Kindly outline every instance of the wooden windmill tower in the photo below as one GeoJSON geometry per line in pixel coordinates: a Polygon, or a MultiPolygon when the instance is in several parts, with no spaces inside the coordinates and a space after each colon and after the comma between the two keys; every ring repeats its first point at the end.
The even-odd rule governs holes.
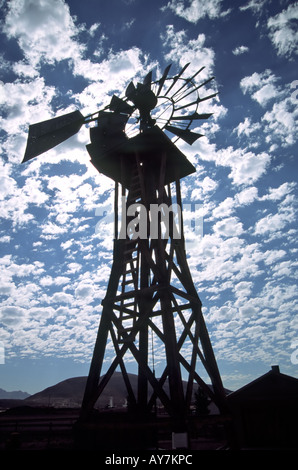
{"type": "Polygon", "coordinates": [[[170,78],[168,66],[159,80],[153,81],[151,72],[136,86],[131,82],[127,87],[124,98],[113,96],[110,103],[105,109],[84,118],[79,111],[41,123],[30,126],[24,162],[51,148],[77,132],[82,124],[95,121],[96,125],[90,128],[90,143],[87,147],[92,162],[99,172],[115,180],[115,231],[112,266],[105,297],[102,301],[102,312],[89,373],[82,405],[82,412],[85,416],[92,410],[116,369],[121,371],[126,387],[130,405],[144,416],[152,412],[156,398],[160,401],[172,420],[174,432],[183,433],[191,402],[194,382],[198,383],[221,409],[224,405],[224,390],[201,309],[201,302],[193,282],[187,261],[183,228],[183,215],[180,184],[181,179],[197,171],[169,137],[168,132],[192,145],[201,135],[190,130],[191,123],[209,118],[210,114],[197,113],[199,104],[216,95],[201,97],[198,90],[210,80],[197,84],[196,79],[202,68],[189,78],[183,78],[189,63],[176,75],[170,78]],[[127,369],[127,358],[135,360],[138,370],[138,381],[137,392],[133,389],[127,369]],[[162,372],[158,378],[155,373],[153,350],[162,362],[162,372]],[[101,375],[108,345],[113,357],[108,364],[106,373],[101,375]],[[212,384],[211,389],[201,375],[208,376],[212,384]],[[119,218],[119,200],[125,208],[119,218]],[[183,387],[183,378],[187,385],[183,387]]]}

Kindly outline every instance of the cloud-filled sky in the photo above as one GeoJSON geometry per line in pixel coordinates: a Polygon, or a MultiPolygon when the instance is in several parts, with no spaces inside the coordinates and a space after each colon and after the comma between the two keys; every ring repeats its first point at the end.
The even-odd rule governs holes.
{"type": "MultiPolygon", "coordinates": [[[[215,75],[212,85],[205,85],[204,94],[216,90],[219,96],[201,103],[200,111],[214,113],[208,121],[202,121],[196,130],[204,135],[191,146],[182,142],[176,144],[196,167],[196,173],[181,180],[186,222],[194,217],[194,206],[203,225],[203,237],[194,234],[190,224],[187,239],[188,259],[194,281],[203,304],[203,311],[224,384],[227,388],[235,389],[268,371],[273,364],[279,364],[282,372],[298,377],[295,351],[298,347],[297,314],[297,199],[298,32],[298,3],[287,0],[160,0],[9,0],[1,0],[0,125],[0,346],[5,352],[5,359],[0,366],[0,387],[9,390],[21,389],[33,393],[68,377],[87,375],[111,265],[113,182],[97,172],[90,162],[86,146],[90,140],[87,127],[61,145],[22,165],[29,125],[79,109],[85,116],[107,106],[113,94],[121,96],[131,80],[140,81],[151,69],[157,79],[170,62],[175,74],[189,61],[189,76],[205,65],[199,81],[215,75]]],[[[157,344],[155,366],[163,370],[157,344]]],[[[136,372],[132,361],[128,371],[136,372]]]]}

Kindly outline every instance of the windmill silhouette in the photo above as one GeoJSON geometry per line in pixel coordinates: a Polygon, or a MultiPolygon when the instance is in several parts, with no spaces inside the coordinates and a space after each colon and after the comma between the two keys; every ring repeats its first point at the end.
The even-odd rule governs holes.
{"type": "Polygon", "coordinates": [[[104,109],[85,117],[78,111],[30,126],[24,162],[52,148],[78,132],[83,124],[96,123],[90,130],[91,143],[86,146],[92,162],[97,170],[115,181],[114,234],[113,261],[105,297],[102,301],[102,312],[82,405],[82,415],[87,416],[92,410],[116,369],[120,369],[124,380],[130,405],[142,415],[151,414],[155,401],[159,399],[172,421],[172,428],[175,433],[185,432],[195,381],[222,411],[225,407],[225,394],[215,357],[201,309],[201,302],[192,279],[185,250],[180,180],[197,171],[175,144],[179,138],[191,145],[202,135],[191,130],[192,124],[209,118],[211,114],[199,114],[198,109],[201,102],[214,97],[217,93],[201,97],[199,90],[214,77],[198,84],[196,80],[203,67],[188,78],[183,77],[190,64],[186,64],[175,76],[169,76],[171,65],[166,68],[160,79],[152,81],[152,71],[146,75],[142,83],[129,83],[123,98],[113,95],[109,104],[104,109]],[[127,358],[138,366],[138,391],[133,389],[127,369],[127,358]],[[101,375],[107,349],[113,352],[106,373],[101,375]],[[125,205],[125,217],[119,220],[119,197],[125,205]],[[155,365],[158,359],[163,370],[158,379],[155,373],[155,365]],[[202,376],[208,376],[213,387],[208,386],[202,376]],[[174,201],[181,212],[172,210],[174,201]],[[186,389],[182,384],[186,376],[186,389]]]}

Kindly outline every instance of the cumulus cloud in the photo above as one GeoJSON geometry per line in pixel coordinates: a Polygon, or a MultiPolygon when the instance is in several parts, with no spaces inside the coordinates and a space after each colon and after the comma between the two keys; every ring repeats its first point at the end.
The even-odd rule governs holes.
{"type": "Polygon", "coordinates": [[[265,125],[265,131],[267,135],[267,141],[272,143],[281,142],[284,147],[295,144],[297,142],[298,130],[298,108],[292,101],[290,97],[288,97],[281,101],[274,104],[271,110],[265,113],[262,119],[265,125]]]}
{"type": "Polygon", "coordinates": [[[173,25],[168,25],[166,31],[162,36],[164,43],[164,47],[168,47],[169,51],[166,55],[166,59],[169,61],[173,61],[177,63],[182,67],[187,63],[191,63],[188,69],[188,74],[196,73],[203,65],[205,68],[199,75],[198,79],[204,79],[208,77],[213,68],[214,58],[214,50],[205,46],[206,35],[202,34],[199,34],[196,39],[188,40],[187,35],[185,31],[176,31],[173,25]]]}
{"type": "Polygon", "coordinates": [[[233,198],[229,197],[228,197],[223,201],[214,209],[212,213],[215,218],[222,218],[230,216],[234,211],[235,209],[235,202],[233,198]]]}
{"type": "Polygon", "coordinates": [[[254,123],[251,122],[251,118],[247,117],[245,117],[244,121],[240,123],[239,124],[235,129],[234,127],[234,132],[236,132],[238,136],[245,135],[243,136],[249,137],[251,134],[255,133],[260,130],[261,126],[262,125],[258,122],[254,123]]]}
{"type": "Polygon", "coordinates": [[[21,82],[17,80],[13,83],[0,83],[0,105],[2,112],[2,116],[0,120],[0,124],[5,132],[15,135],[15,133],[23,131],[25,123],[38,122],[52,116],[52,113],[50,104],[55,93],[54,87],[45,85],[44,78],[38,77],[28,82],[21,82]]]}
{"type": "Polygon", "coordinates": [[[228,14],[230,10],[221,11],[222,0],[211,0],[207,2],[203,0],[172,0],[162,9],[170,9],[177,15],[192,23],[197,23],[201,19],[207,16],[211,19],[213,19],[224,16],[228,14]]]}
{"type": "Polygon", "coordinates": [[[217,163],[231,168],[231,172],[229,176],[232,179],[233,183],[238,185],[245,184],[251,184],[258,180],[264,173],[271,159],[269,153],[263,152],[256,154],[250,151],[246,151],[240,148],[234,150],[231,146],[226,149],[220,150],[218,152],[218,158],[217,163]]]}
{"type": "Polygon", "coordinates": [[[16,181],[12,178],[8,176],[0,176],[0,199],[3,199],[9,195],[14,193],[16,189],[17,185],[16,186],[16,181]]]}
{"type": "Polygon", "coordinates": [[[64,292],[57,292],[52,296],[51,301],[54,303],[59,303],[57,304],[64,303],[68,304],[67,303],[71,304],[73,298],[71,294],[68,294],[64,292]]]}
{"type": "Polygon", "coordinates": [[[249,0],[247,4],[243,5],[242,5],[238,8],[242,11],[248,10],[252,10],[254,14],[255,13],[259,13],[263,8],[263,7],[267,1],[268,0],[249,0]]]}
{"type": "Polygon", "coordinates": [[[258,221],[255,226],[255,233],[258,235],[263,235],[269,233],[273,233],[278,232],[285,227],[288,221],[288,215],[285,213],[278,213],[274,214],[269,214],[258,221]]]}
{"type": "Polygon", "coordinates": [[[222,220],[215,223],[213,227],[214,232],[217,233],[222,236],[227,237],[238,236],[242,234],[243,232],[243,225],[237,217],[227,217],[222,220]]]}
{"type": "Polygon", "coordinates": [[[270,241],[275,238],[280,238],[284,233],[285,228],[297,220],[296,211],[296,204],[294,196],[290,194],[295,187],[295,183],[292,184],[282,185],[274,190],[270,188],[269,194],[266,195],[261,199],[266,200],[270,199],[274,202],[281,198],[281,202],[277,205],[277,211],[274,213],[270,213],[258,220],[255,225],[255,235],[266,235],[270,241]]]}
{"type": "Polygon", "coordinates": [[[268,192],[268,193],[263,195],[263,196],[259,199],[263,201],[267,200],[276,201],[282,199],[287,195],[289,194],[296,188],[297,184],[296,182],[286,182],[275,188],[269,187],[268,192]]]}
{"type": "Polygon", "coordinates": [[[54,0],[50,3],[42,0],[12,0],[9,5],[8,12],[5,19],[4,30],[9,38],[16,38],[20,47],[23,51],[28,63],[35,67],[39,65],[43,62],[53,63],[56,61],[67,60],[78,58],[85,48],[75,38],[79,32],[79,30],[70,14],[68,5],[63,0],[54,0]]]}
{"type": "Polygon", "coordinates": [[[0,323],[1,322],[9,327],[13,327],[19,324],[23,321],[25,315],[25,311],[23,308],[14,306],[6,306],[1,309],[0,319],[0,323]]]}
{"type": "Polygon", "coordinates": [[[83,282],[84,283],[80,283],[75,290],[75,293],[76,297],[83,298],[91,297],[94,291],[93,287],[91,284],[87,284],[83,282]]]}
{"type": "Polygon", "coordinates": [[[296,2],[288,6],[288,8],[268,19],[267,26],[269,30],[269,36],[273,44],[277,51],[277,55],[283,55],[287,57],[291,57],[293,55],[297,55],[298,51],[298,35],[297,28],[295,27],[298,16],[298,3],[296,2]]]}
{"type": "Polygon", "coordinates": [[[230,168],[229,177],[234,185],[250,185],[258,180],[265,172],[271,160],[271,157],[269,153],[265,152],[254,153],[246,148],[234,148],[231,146],[224,148],[217,149],[215,145],[207,140],[202,138],[194,144],[194,149],[202,161],[215,162],[217,166],[222,166],[230,168]]]}
{"type": "Polygon", "coordinates": [[[281,79],[275,75],[268,69],[261,73],[254,72],[252,75],[244,77],[240,82],[240,87],[245,94],[249,93],[252,99],[256,101],[263,107],[269,108],[271,103],[272,108],[267,110],[259,123],[251,123],[250,118],[245,118],[244,122],[239,124],[234,130],[238,136],[244,135],[248,136],[263,127],[265,135],[265,142],[272,144],[272,149],[281,142],[284,147],[292,145],[297,141],[298,123],[297,125],[298,110],[296,104],[292,98],[289,84],[283,89],[275,84],[281,79]]]}
{"type": "Polygon", "coordinates": [[[258,190],[256,187],[252,186],[243,190],[236,194],[236,197],[235,195],[238,204],[240,205],[244,205],[251,204],[254,200],[258,198],[258,190]]]}
{"type": "Polygon", "coordinates": [[[268,69],[261,73],[254,72],[251,76],[244,77],[241,81],[240,86],[244,94],[245,93],[249,92],[252,98],[258,102],[262,106],[266,106],[270,100],[275,99],[283,93],[276,86],[275,84],[279,79],[273,74],[271,70],[268,69]]]}
{"type": "Polygon", "coordinates": [[[234,49],[233,49],[232,53],[235,55],[241,55],[249,51],[249,48],[246,46],[240,45],[242,46],[238,46],[234,49]]]}

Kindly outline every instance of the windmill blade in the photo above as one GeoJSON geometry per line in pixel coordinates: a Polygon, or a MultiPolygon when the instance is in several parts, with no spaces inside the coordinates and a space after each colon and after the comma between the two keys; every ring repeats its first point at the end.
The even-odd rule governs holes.
{"type": "Polygon", "coordinates": [[[180,120],[190,120],[190,121],[202,119],[207,119],[214,113],[200,114],[196,113],[194,113],[190,115],[178,116],[172,116],[171,120],[175,121],[180,120]]]}
{"type": "Polygon", "coordinates": [[[203,98],[201,98],[200,97],[199,102],[204,101],[208,99],[210,99],[218,95],[219,93],[217,92],[215,93],[214,93],[203,98]]]}
{"type": "Polygon", "coordinates": [[[182,94],[182,96],[176,99],[175,102],[182,101],[180,100],[184,99],[191,94],[196,91],[203,86],[207,84],[215,78],[216,77],[212,77],[210,78],[193,88],[185,94],[182,94]]]}
{"type": "Polygon", "coordinates": [[[167,96],[170,91],[176,83],[178,79],[179,79],[186,69],[190,64],[191,63],[187,63],[182,69],[177,76],[175,76],[171,85],[167,91],[164,96],[167,96]]]}
{"type": "Polygon", "coordinates": [[[152,71],[150,71],[145,77],[143,81],[143,84],[146,88],[151,89],[152,75],[152,71]]]}
{"type": "Polygon", "coordinates": [[[109,107],[109,109],[115,112],[120,113],[131,115],[134,110],[134,107],[130,105],[122,99],[118,97],[115,95],[113,95],[109,107]]]}
{"type": "Polygon", "coordinates": [[[27,161],[53,148],[78,132],[85,121],[84,117],[78,110],[62,116],[34,124],[29,126],[29,132],[25,154],[22,163],[27,161]]]}
{"type": "MultiPolygon", "coordinates": [[[[172,96],[172,98],[174,97],[181,91],[205,68],[205,66],[203,66],[191,77],[185,80],[185,83],[176,91],[175,92],[172,96]]],[[[190,92],[185,95],[182,96],[182,98],[176,99],[175,100],[176,102],[183,98],[187,96],[194,91],[195,91],[195,88],[192,88],[190,92]]],[[[201,86],[200,84],[198,88],[201,86]]]]}
{"type": "Polygon", "coordinates": [[[192,145],[198,138],[203,136],[203,134],[199,134],[191,131],[187,129],[177,128],[173,126],[168,125],[164,127],[166,128],[165,129],[170,132],[182,139],[189,144],[192,145]]]}
{"type": "Polygon", "coordinates": [[[136,94],[136,90],[135,86],[133,82],[130,82],[126,90],[125,95],[127,98],[131,100],[135,95],[136,94]]]}
{"type": "Polygon", "coordinates": [[[176,111],[189,107],[195,104],[199,104],[201,102],[214,97],[218,95],[220,93],[216,92],[203,98],[198,98],[194,101],[190,103],[187,103],[187,105],[183,105],[179,107],[175,108],[176,111]]]}
{"type": "Polygon", "coordinates": [[[167,77],[172,64],[169,64],[164,71],[162,76],[160,80],[158,81],[159,85],[158,92],[157,90],[156,96],[159,96],[160,93],[167,77]]]}

